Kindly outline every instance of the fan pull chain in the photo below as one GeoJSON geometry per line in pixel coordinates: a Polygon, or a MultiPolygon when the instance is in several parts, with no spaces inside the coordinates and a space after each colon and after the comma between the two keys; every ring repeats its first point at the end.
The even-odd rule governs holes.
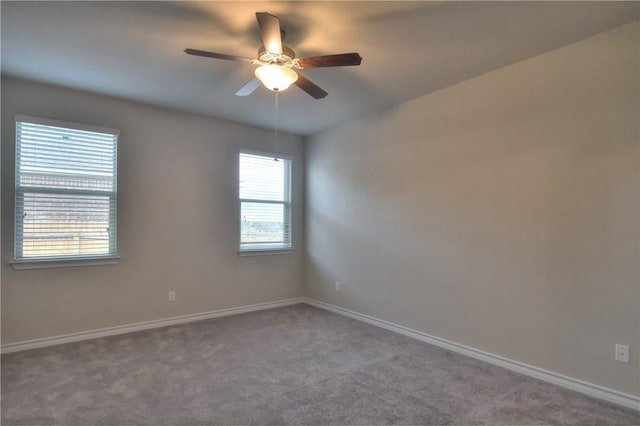
{"type": "Polygon", "coordinates": [[[277,152],[279,136],[279,112],[278,97],[278,93],[276,90],[274,99],[275,115],[274,140],[274,145],[273,150],[274,154],[274,158],[277,162],[277,152]]]}

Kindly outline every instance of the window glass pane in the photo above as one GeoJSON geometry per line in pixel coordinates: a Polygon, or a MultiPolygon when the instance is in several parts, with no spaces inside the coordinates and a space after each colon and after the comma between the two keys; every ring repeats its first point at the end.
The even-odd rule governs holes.
{"type": "Polygon", "coordinates": [[[255,199],[279,201],[285,201],[286,197],[285,172],[288,160],[281,159],[275,160],[274,158],[245,154],[240,154],[240,198],[245,199],[255,199]]]}
{"type": "Polygon", "coordinates": [[[50,175],[71,178],[94,177],[109,181],[114,177],[115,169],[115,163],[114,136],[86,131],[78,131],[57,127],[28,123],[20,123],[17,129],[17,136],[20,142],[19,157],[19,172],[21,176],[36,175],[50,175]]]}
{"type": "Polygon", "coordinates": [[[109,197],[103,196],[76,196],[60,194],[26,193],[16,201],[23,203],[23,239],[22,243],[23,257],[47,257],[69,255],[91,255],[109,252],[109,235],[110,201],[109,197]]]}
{"type": "Polygon", "coordinates": [[[279,242],[285,243],[285,209],[283,204],[262,203],[248,202],[241,202],[241,243],[279,242]]]}

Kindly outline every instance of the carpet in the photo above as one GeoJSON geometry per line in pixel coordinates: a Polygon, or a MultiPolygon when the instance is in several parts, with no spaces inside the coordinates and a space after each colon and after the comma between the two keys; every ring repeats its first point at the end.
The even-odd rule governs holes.
{"type": "Polygon", "coordinates": [[[349,318],[301,304],[291,306],[33,350],[3,355],[1,369],[2,424],[118,425],[295,424],[640,424],[640,413],[546,383],[349,318]]]}

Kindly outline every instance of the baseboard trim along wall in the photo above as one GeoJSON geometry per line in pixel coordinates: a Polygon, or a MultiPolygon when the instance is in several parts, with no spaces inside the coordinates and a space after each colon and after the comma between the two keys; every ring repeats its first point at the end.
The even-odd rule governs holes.
{"type": "Polygon", "coordinates": [[[280,307],[296,304],[304,303],[305,298],[291,298],[275,301],[262,303],[222,309],[212,311],[147,321],[124,325],[80,332],[31,340],[11,343],[0,346],[0,352],[2,354],[34,349],[110,336],[123,334],[156,328],[232,315],[280,307]]]}
{"type": "Polygon", "coordinates": [[[603,400],[629,408],[640,411],[640,397],[621,392],[533,366],[421,332],[416,330],[314,299],[300,297],[237,307],[228,308],[206,312],[173,317],[93,330],[63,335],[11,343],[0,346],[0,353],[9,353],[40,348],[145,330],[232,315],[286,306],[302,303],[359,320],[415,339],[495,365],[603,400]]]}
{"type": "Polygon", "coordinates": [[[443,348],[531,377],[582,393],[586,395],[629,408],[640,411],[640,397],[638,397],[560,374],[503,357],[431,335],[406,327],[330,304],[309,298],[303,298],[305,303],[315,307],[343,315],[443,348]]]}

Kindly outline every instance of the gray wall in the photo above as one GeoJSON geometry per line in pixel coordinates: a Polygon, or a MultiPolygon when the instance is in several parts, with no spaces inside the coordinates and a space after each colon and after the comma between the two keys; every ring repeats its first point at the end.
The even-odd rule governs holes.
{"type": "Polygon", "coordinates": [[[273,145],[273,131],[167,111],[125,101],[8,78],[2,78],[2,344],[112,326],[301,296],[303,273],[303,209],[304,145],[299,137],[282,134],[279,148],[294,158],[293,238],[297,251],[288,255],[239,257],[237,253],[238,236],[237,201],[237,153],[240,148],[268,151],[273,145]],[[118,231],[120,262],[116,265],[38,270],[14,271],[8,264],[13,255],[14,114],[16,113],[120,129],[119,160],[118,231]],[[168,290],[177,290],[177,301],[170,303],[167,299],[168,290]]]}
{"type": "Polygon", "coordinates": [[[637,22],[414,100],[312,137],[307,148],[307,285],[305,289],[303,217],[304,147],[299,137],[283,135],[281,149],[294,157],[294,243],[299,249],[290,255],[246,257],[237,256],[236,156],[239,148],[268,150],[271,131],[163,110],[130,102],[2,77],[2,343],[6,343],[306,295],[507,357],[638,396],[639,392],[640,310],[639,269],[638,30],[637,22]],[[14,113],[26,114],[120,129],[119,194],[119,265],[14,272],[8,264],[12,256],[14,113]],[[627,365],[612,361],[614,343],[631,344],[632,363],[627,365]],[[167,291],[177,290],[177,302],[167,302],[167,291]],[[344,284],[340,293],[333,292],[335,280],[344,284]]]}
{"type": "Polygon", "coordinates": [[[631,394],[639,395],[640,318],[639,265],[639,76],[638,21],[413,100],[312,137],[307,147],[307,204],[308,292],[311,297],[486,351],[631,394]],[[613,361],[615,343],[631,344],[632,364],[613,361]],[[342,282],[342,292],[334,292],[334,281],[342,282]]]}

